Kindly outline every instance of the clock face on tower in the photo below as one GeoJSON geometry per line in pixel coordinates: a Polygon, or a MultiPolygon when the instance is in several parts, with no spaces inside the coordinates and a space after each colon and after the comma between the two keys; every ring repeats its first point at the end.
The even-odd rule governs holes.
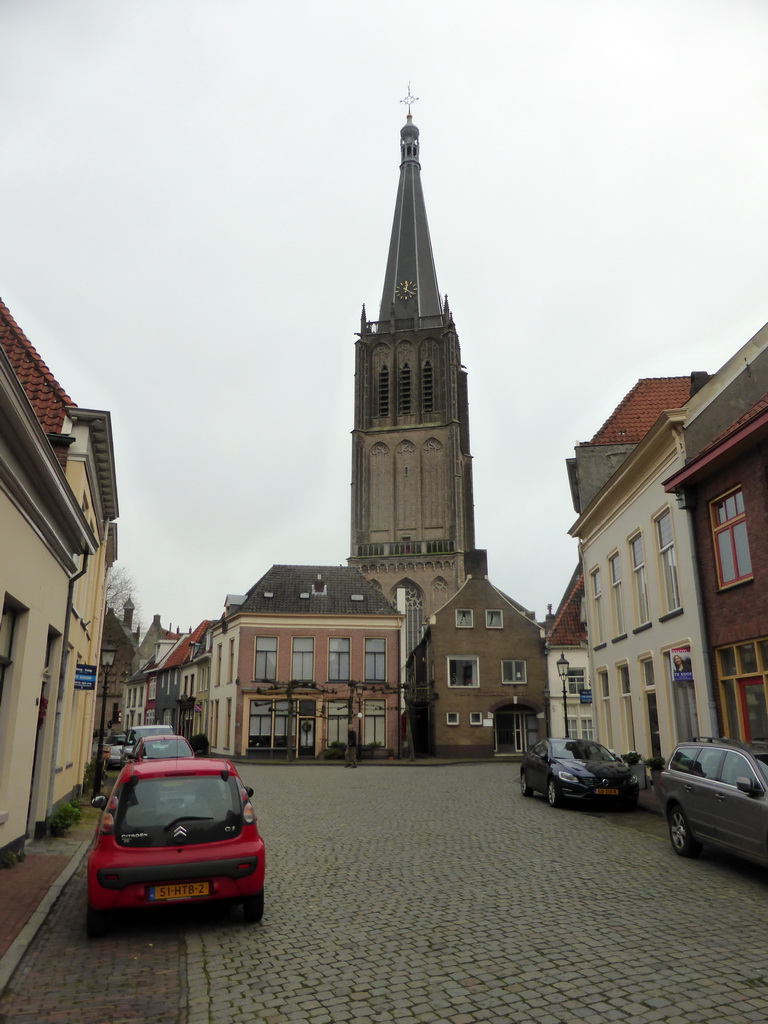
{"type": "Polygon", "coordinates": [[[397,299],[407,299],[415,296],[417,289],[416,282],[405,279],[396,286],[395,292],[397,299]]]}

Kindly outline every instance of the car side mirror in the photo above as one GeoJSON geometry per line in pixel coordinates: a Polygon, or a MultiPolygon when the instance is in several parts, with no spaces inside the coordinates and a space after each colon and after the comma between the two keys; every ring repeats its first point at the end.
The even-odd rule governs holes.
{"type": "Polygon", "coordinates": [[[91,801],[92,806],[98,809],[102,810],[106,807],[107,801],[107,797],[104,795],[98,795],[93,797],[91,801]]]}
{"type": "Polygon", "coordinates": [[[758,788],[753,784],[753,780],[747,777],[738,777],[736,780],[736,788],[740,791],[751,795],[757,792],[758,788]]]}
{"type": "Polygon", "coordinates": [[[253,796],[254,792],[253,788],[249,787],[246,787],[246,792],[249,798],[253,796]]]}

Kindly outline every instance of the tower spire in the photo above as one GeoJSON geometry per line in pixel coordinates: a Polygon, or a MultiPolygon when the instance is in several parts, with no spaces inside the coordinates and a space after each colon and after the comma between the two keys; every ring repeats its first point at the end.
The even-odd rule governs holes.
{"type": "Polygon", "coordinates": [[[419,129],[413,124],[411,106],[419,98],[412,95],[409,83],[407,96],[401,101],[408,107],[406,122],[400,132],[400,149],[401,153],[400,174],[390,244],[379,316],[380,320],[390,320],[393,307],[396,318],[441,316],[441,304],[434,263],[420,176],[421,166],[419,159],[419,129]]]}

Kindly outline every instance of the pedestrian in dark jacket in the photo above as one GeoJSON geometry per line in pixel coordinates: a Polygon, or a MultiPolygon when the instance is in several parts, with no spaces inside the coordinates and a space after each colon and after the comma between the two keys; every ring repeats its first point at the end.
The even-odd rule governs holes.
{"type": "Polygon", "coordinates": [[[356,753],[357,747],[357,736],[356,732],[352,727],[352,723],[350,720],[348,731],[347,744],[345,752],[345,767],[352,767],[356,768],[358,766],[356,753]]]}

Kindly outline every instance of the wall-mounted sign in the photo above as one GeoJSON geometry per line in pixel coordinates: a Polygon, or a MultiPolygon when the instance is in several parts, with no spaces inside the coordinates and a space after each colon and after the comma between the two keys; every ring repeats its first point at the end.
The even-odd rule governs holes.
{"type": "Polygon", "coordinates": [[[75,672],[75,681],[74,685],[75,689],[84,690],[94,690],[96,686],[97,670],[97,665],[77,664],[75,672]]]}
{"type": "Polygon", "coordinates": [[[690,645],[685,647],[674,648],[670,651],[670,655],[672,664],[672,678],[674,682],[692,681],[693,679],[690,645]]]}
{"type": "Polygon", "coordinates": [[[580,691],[579,692],[579,698],[581,704],[592,704],[592,689],[585,689],[580,691]]]}

